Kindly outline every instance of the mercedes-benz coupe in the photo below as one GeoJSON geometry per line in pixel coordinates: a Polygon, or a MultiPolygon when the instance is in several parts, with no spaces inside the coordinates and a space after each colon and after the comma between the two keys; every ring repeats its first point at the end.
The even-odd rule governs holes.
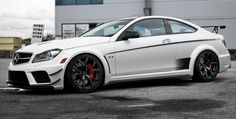
{"type": "Polygon", "coordinates": [[[193,80],[202,81],[213,81],[218,73],[222,72],[230,68],[230,55],[225,45],[225,41],[222,35],[212,33],[190,22],[176,18],[160,16],[144,16],[146,17],[125,18],[112,21],[102,24],[95,28],[85,33],[79,37],[61,40],[56,40],[33,44],[22,48],[15,52],[13,59],[9,66],[9,77],[8,82],[9,86],[30,89],[51,87],[55,89],[71,89],[80,92],[90,92],[94,91],[100,87],[113,81],[147,79],[155,79],[173,77],[192,77],[193,80]]]}

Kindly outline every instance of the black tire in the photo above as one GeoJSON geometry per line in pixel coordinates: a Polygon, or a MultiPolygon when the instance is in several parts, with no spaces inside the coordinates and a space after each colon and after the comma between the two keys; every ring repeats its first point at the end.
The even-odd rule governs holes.
{"type": "Polygon", "coordinates": [[[202,52],[201,52],[197,58],[195,62],[194,69],[194,73],[193,77],[192,77],[194,81],[209,82],[214,80],[217,75],[219,71],[219,61],[217,55],[213,52],[209,50],[207,50],[202,52]]]}
{"type": "Polygon", "coordinates": [[[87,93],[92,92],[96,90],[101,86],[103,85],[104,81],[104,69],[102,64],[100,60],[96,57],[92,55],[86,54],[81,55],[77,56],[71,60],[66,69],[65,76],[65,89],[71,89],[78,92],[83,93],[87,93]]]}

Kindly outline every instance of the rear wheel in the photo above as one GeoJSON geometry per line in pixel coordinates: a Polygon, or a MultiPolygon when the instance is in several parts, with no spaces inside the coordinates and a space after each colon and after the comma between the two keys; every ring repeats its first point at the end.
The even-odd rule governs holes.
{"type": "Polygon", "coordinates": [[[217,74],[219,71],[219,61],[217,56],[214,52],[207,50],[208,51],[203,51],[197,58],[195,63],[194,70],[193,80],[198,81],[202,81],[206,82],[213,81],[217,75],[217,74]]]}
{"type": "Polygon", "coordinates": [[[86,93],[94,91],[100,87],[103,83],[104,79],[104,70],[102,65],[99,59],[92,55],[84,54],[85,55],[80,55],[74,58],[69,64],[66,70],[65,77],[65,84],[67,88],[73,89],[77,91],[77,92],[81,92],[86,93]]]}

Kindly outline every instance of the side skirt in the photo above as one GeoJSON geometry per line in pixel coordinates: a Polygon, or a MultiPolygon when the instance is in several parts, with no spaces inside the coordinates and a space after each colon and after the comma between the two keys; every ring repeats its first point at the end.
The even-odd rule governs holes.
{"type": "Polygon", "coordinates": [[[189,69],[185,69],[183,70],[172,71],[164,72],[160,72],[150,73],[140,74],[128,75],[118,76],[114,76],[110,77],[110,80],[106,83],[109,83],[111,81],[115,81],[126,80],[130,79],[135,80],[140,79],[144,80],[142,79],[148,79],[153,78],[158,79],[162,78],[175,77],[188,77],[192,76],[190,74],[191,71],[189,69]]]}

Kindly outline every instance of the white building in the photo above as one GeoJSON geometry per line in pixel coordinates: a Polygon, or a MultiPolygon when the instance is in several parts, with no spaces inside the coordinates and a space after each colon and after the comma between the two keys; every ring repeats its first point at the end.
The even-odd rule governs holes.
{"type": "Polygon", "coordinates": [[[138,16],[148,15],[149,14],[154,15],[169,16],[176,17],[188,20],[200,26],[206,26],[225,25],[227,29],[220,29],[219,33],[224,35],[228,46],[228,48],[236,48],[236,0],[56,0],[56,5],[55,26],[56,36],[64,38],[70,37],[74,37],[78,36],[83,32],[101,23],[111,20],[125,17],[138,16]]]}

